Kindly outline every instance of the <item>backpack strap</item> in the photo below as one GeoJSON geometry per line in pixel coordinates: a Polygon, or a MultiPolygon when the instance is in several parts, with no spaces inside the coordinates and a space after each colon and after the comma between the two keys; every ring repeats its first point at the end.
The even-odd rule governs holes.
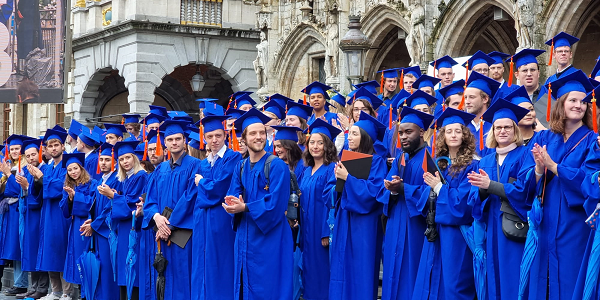
{"type": "Polygon", "coordinates": [[[270,182],[269,178],[270,168],[272,161],[277,157],[274,155],[269,153],[267,158],[265,162],[264,168],[264,172],[266,181],[266,185],[265,190],[268,190],[269,188],[270,182]]]}

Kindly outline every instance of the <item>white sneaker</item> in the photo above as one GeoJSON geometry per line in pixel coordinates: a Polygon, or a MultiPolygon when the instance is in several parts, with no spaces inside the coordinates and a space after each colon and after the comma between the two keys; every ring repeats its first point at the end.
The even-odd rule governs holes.
{"type": "Polygon", "coordinates": [[[73,299],[69,296],[65,294],[63,294],[60,298],[59,300],[71,300],[73,299]]]}
{"type": "Polygon", "coordinates": [[[51,292],[51,293],[39,299],[42,300],[57,300],[61,299],[59,297],[55,295],[51,292]]]}

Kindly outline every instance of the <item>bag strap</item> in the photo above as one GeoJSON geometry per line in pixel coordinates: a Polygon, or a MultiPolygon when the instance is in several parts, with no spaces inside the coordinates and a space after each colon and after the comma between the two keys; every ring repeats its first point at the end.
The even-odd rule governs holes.
{"type": "MultiPolygon", "coordinates": [[[[514,209],[506,197],[499,197],[501,201],[501,206],[500,210],[505,213],[507,213],[515,216],[521,219],[514,209]]],[[[500,166],[498,162],[498,155],[496,152],[496,159],[497,177],[499,183],[500,181],[500,166]]]]}
{"type": "Polygon", "coordinates": [[[268,186],[270,182],[269,178],[270,168],[272,162],[275,158],[276,156],[272,154],[269,153],[267,158],[265,162],[264,169],[265,178],[267,182],[267,184],[268,186]]]}
{"type": "Polygon", "coordinates": [[[291,191],[295,191],[298,195],[299,190],[300,190],[295,173],[294,172],[290,172],[291,186],[291,191]]]}

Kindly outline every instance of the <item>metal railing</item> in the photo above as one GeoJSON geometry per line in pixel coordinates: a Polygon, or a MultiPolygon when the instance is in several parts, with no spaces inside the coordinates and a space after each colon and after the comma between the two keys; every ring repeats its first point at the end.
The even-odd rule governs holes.
{"type": "Polygon", "coordinates": [[[222,20],[222,0],[181,0],[180,19],[180,23],[186,25],[198,25],[221,26],[222,20]]]}

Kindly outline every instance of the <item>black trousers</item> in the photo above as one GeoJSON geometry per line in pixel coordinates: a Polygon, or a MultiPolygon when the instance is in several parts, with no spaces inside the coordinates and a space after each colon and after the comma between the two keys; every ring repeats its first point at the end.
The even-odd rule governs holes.
{"type": "MultiPolygon", "coordinates": [[[[119,286],[120,292],[120,300],[126,300],[128,299],[127,294],[127,288],[124,286],[119,286]]],[[[131,300],[139,300],[139,288],[137,287],[133,287],[131,300]]]]}

